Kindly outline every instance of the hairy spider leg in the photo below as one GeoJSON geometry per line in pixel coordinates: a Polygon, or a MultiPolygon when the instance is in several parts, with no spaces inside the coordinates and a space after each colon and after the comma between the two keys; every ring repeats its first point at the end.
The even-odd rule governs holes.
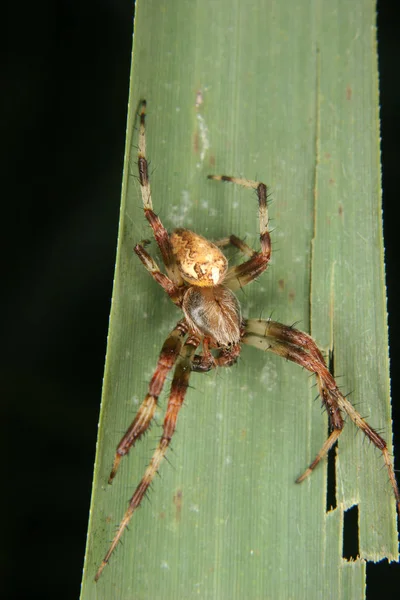
{"type": "Polygon", "coordinates": [[[261,251],[253,251],[250,255],[251,249],[235,236],[231,236],[229,239],[232,244],[237,246],[244,254],[249,255],[249,259],[240,265],[229,268],[223,284],[233,290],[238,289],[243,287],[255,279],[266,270],[271,254],[271,241],[268,229],[267,186],[263,183],[250,180],[223,175],[208,175],[208,179],[219,181],[230,182],[248,188],[256,190],[258,199],[259,209],[260,239],[261,251]]]}
{"type": "Polygon", "coordinates": [[[295,329],[286,326],[274,321],[250,319],[245,322],[245,333],[242,342],[265,351],[270,351],[296,363],[310,371],[315,373],[322,401],[328,413],[332,432],[316,456],[314,460],[300,477],[295,481],[299,483],[308,477],[338,439],[343,429],[344,422],[340,411],[345,412],[355,424],[382,453],[396,501],[398,511],[400,515],[400,495],[394,472],[393,463],[385,441],[361,416],[339,390],[333,377],[327,367],[321,353],[311,337],[295,329]]]}
{"type": "Polygon", "coordinates": [[[241,347],[240,343],[234,344],[228,348],[219,349],[215,357],[208,349],[208,344],[205,337],[203,340],[203,351],[201,354],[193,356],[192,367],[192,371],[205,373],[217,367],[229,367],[236,363],[241,351],[241,347]]]}
{"type": "Polygon", "coordinates": [[[143,498],[157,473],[169,446],[175,429],[179,411],[183,404],[190,377],[192,358],[201,340],[191,335],[186,341],[183,347],[178,361],[176,365],[166,412],[163,425],[163,433],[156,449],[141,481],[137,487],[129,503],[128,509],[126,511],[109,548],[95,576],[95,581],[98,581],[114,550],[119,542],[135,511],[139,506],[143,498]]]}
{"type": "Polygon", "coordinates": [[[341,395],[338,400],[339,407],[346,412],[357,427],[359,427],[375,446],[381,450],[387,470],[389,478],[396,500],[398,514],[400,515],[400,494],[393,466],[393,460],[390,454],[385,441],[361,416],[355,409],[351,403],[343,396],[341,395]]]}
{"type": "Polygon", "coordinates": [[[139,258],[146,269],[157,283],[161,286],[175,304],[180,307],[182,303],[182,288],[179,288],[171,279],[161,272],[156,262],[149,254],[141,244],[137,244],[134,249],[139,258]]]}
{"type": "Polygon", "coordinates": [[[183,285],[183,281],[178,269],[173,253],[168,233],[158,216],[154,213],[151,196],[151,190],[148,169],[148,163],[146,157],[146,140],[145,129],[146,101],[142,99],[139,109],[140,122],[139,131],[138,156],[138,168],[144,212],[146,218],[152,228],[155,239],[160,249],[167,272],[169,276],[175,284],[179,286],[183,285]]]}
{"type": "Polygon", "coordinates": [[[111,472],[107,483],[111,484],[117,472],[122,457],[128,453],[130,449],[136,442],[147,430],[154,416],[158,401],[159,396],[161,392],[168,374],[174,365],[178,357],[182,347],[184,337],[187,333],[188,329],[187,323],[183,320],[178,322],[165,341],[161,350],[155,371],[150,382],[148,392],[137,413],[133,421],[122,438],[117,448],[111,472]]]}
{"type": "Polygon", "coordinates": [[[249,246],[242,240],[233,234],[229,237],[225,238],[212,242],[218,247],[224,247],[228,245],[232,245],[237,247],[244,255],[251,257],[257,252],[249,246]]]}

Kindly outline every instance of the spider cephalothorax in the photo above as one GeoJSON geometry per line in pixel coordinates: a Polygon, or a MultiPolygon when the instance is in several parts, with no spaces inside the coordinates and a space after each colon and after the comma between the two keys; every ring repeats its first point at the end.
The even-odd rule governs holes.
{"type": "Polygon", "coordinates": [[[222,284],[228,269],[228,262],[225,256],[217,246],[203,237],[186,229],[176,229],[170,238],[173,253],[183,280],[192,285],[183,293],[182,304],[182,309],[191,330],[200,336],[209,338],[213,346],[222,348],[231,346],[239,343],[241,332],[241,316],[240,305],[234,293],[222,284]]]}
{"type": "Polygon", "coordinates": [[[118,445],[109,481],[115,477],[121,459],[147,430],[154,416],[159,396],[169,372],[175,366],[161,438],[143,477],[134,493],[109,549],[98,570],[95,579],[99,578],[133,514],[140,504],[163,460],[174,432],[179,411],[183,403],[191,371],[204,372],[219,367],[232,365],[240,354],[242,344],[252,345],[264,351],[271,351],[315,373],[322,402],[328,413],[331,433],[312,463],[296,481],[301,482],[308,476],[338,439],[344,424],[342,413],[346,413],[382,453],[399,511],[400,497],[389,452],[385,441],[360,415],[342,394],[327,367],[320,351],[310,336],[296,329],[268,319],[242,319],[240,305],[233,292],[256,279],[267,267],[271,253],[271,242],[268,230],[267,189],[264,183],[232,177],[209,175],[210,179],[230,182],[256,190],[259,205],[260,251],[255,251],[234,235],[213,243],[194,232],[179,227],[170,236],[153,210],[145,149],[145,119],[146,101],[140,105],[140,122],[138,164],[144,211],[160,250],[167,274],[163,274],[142,243],[136,246],[134,250],[150,274],[183,312],[183,317],[176,325],[164,343],[148,392],[134,420],[118,445]],[[221,249],[229,244],[238,248],[246,258],[242,264],[230,267],[221,249]]]}

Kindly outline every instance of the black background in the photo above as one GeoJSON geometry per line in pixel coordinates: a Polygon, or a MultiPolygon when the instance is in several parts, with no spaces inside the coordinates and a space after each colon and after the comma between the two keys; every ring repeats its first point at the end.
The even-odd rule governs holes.
{"type": "MultiPolygon", "coordinates": [[[[2,436],[2,460],[6,470],[1,495],[10,499],[1,515],[3,576],[0,580],[3,598],[74,598],[78,597],[84,551],[114,265],[123,159],[132,36],[133,1],[125,0],[93,0],[83,3],[62,1],[13,5],[3,26],[2,44],[7,44],[7,58],[1,70],[2,172],[4,195],[2,199],[2,284],[2,420],[7,435],[2,436]]],[[[392,376],[396,443],[400,450],[399,319],[395,309],[400,287],[396,276],[400,115],[399,90],[399,15],[395,2],[378,2],[384,197],[384,210],[392,376]]],[[[400,566],[383,564],[368,567],[369,599],[378,598],[386,588],[400,586],[400,566]]]]}

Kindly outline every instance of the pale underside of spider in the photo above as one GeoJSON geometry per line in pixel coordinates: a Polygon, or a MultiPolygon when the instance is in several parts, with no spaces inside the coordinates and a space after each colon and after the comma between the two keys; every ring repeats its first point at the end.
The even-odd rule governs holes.
{"type": "Polygon", "coordinates": [[[296,363],[316,375],[317,384],[322,403],[328,413],[331,432],[312,463],[296,481],[300,482],[307,478],[339,438],[344,426],[342,413],[346,413],[382,453],[400,514],[400,496],[395,477],[392,460],[385,441],[361,416],[339,390],[318,347],[310,336],[294,328],[268,319],[244,319],[234,291],[242,288],[260,276],[267,267],[271,254],[271,242],[268,227],[267,188],[264,183],[220,175],[209,175],[209,179],[231,182],[256,191],[259,206],[260,250],[255,251],[234,235],[214,243],[191,231],[180,228],[169,234],[153,210],[146,155],[145,122],[146,102],[142,100],[139,112],[140,120],[138,155],[138,170],[145,216],[153,231],[167,274],[163,274],[142,243],[137,245],[134,250],[149,273],[183,312],[183,317],[176,325],[164,343],[145,398],[135,418],[118,445],[109,480],[110,484],[117,472],[121,459],[148,429],[154,416],[160,394],[170,370],[175,366],[161,438],[142,479],[137,487],[109,548],[95,576],[97,581],[158,471],[172,439],[180,409],[183,404],[191,372],[207,372],[218,367],[229,367],[237,361],[244,343],[266,351],[270,351],[296,363]],[[247,258],[241,265],[229,267],[221,248],[230,244],[234,246],[247,258]]]}

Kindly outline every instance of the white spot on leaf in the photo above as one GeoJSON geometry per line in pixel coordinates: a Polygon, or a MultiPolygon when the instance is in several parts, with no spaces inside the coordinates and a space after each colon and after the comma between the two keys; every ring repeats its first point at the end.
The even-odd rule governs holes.
{"type": "Polygon", "coordinates": [[[260,375],[260,380],[263,385],[265,385],[268,391],[272,391],[276,388],[278,376],[275,365],[271,362],[268,362],[263,368],[260,375]]]}

